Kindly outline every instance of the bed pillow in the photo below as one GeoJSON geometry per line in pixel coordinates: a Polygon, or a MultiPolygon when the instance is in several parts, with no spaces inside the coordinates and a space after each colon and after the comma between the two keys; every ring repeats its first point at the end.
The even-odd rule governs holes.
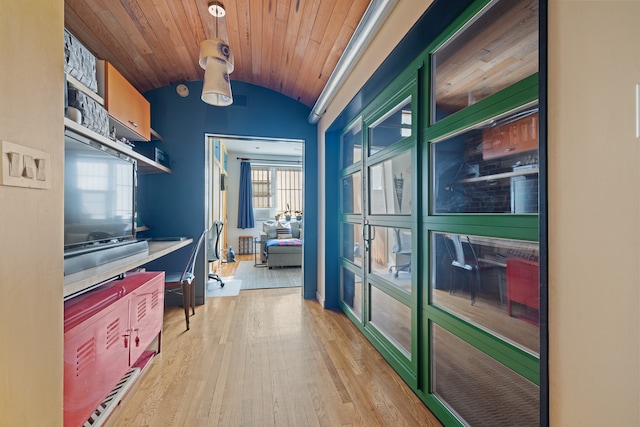
{"type": "Polygon", "coordinates": [[[277,232],[277,238],[280,239],[288,239],[292,238],[292,234],[290,225],[288,224],[283,224],[279,222],[278,222],[276,226],[277,232]]]}
{"type": "Polygon", "coordinates": [[[263,230],[266,234],[268,239],[274,239],[278,238],[277,230],[276,225],[276,221],[272,220],[268,220],[268,221],[263,222],[263,230]]]}
{"type": "Polygon", "coordinates": [[[293,222],[290,222],[291,233],[293,238],[300,238],[300,233],[301,229],[300,227],[300,223],[296,221],[291,221],[293,222]]]}

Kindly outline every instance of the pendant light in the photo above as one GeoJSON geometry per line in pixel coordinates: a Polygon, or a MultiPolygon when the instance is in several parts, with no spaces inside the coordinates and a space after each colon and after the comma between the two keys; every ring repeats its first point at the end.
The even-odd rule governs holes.
{"type": "Polygon", "coordinates": [[[215,38],[203,40],[200,44],[199,64],[205,71],[202,94],[201,98],[203,102],[216,106],[227,106],[232,104],[233,100],[231,89],[229,74],[233,72],[234,68],[234,59],[233,54],[230,48],[226,34],[220,26],[226,14],[223,4],[217,1],[213,1],[208,3],[208,11],[214,17],[215,23],[215,38]]]}

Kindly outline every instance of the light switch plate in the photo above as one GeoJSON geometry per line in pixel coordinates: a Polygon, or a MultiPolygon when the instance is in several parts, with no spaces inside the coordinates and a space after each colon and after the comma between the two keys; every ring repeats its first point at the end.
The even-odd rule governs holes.
{"type": "Polygon", "coordinates": [[[50,163],[50,155],[47,153],[7,141],[0,141],[2,158],[0,164],[0,185],[13,186],[42,189],[51,189],[50,163]]]}

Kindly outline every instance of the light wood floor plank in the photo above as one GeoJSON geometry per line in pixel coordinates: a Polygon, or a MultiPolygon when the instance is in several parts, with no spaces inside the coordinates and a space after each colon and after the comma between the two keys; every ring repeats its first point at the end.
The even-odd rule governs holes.
{"type": "Polygon", "coordinates": [[[197,307],[188,332],[184,331],[184,317],[181,308],[168,307],[165,312],[163,348],[143,375],[134,393],[128,395],[107,424],[112,427],[181,426],[440,426],[438,421],[349,320],[341,313],[324,309],[316,302],[301,299],[299,288],[241,291],[237,297],[208,298],[204,306],[197,307]]]}

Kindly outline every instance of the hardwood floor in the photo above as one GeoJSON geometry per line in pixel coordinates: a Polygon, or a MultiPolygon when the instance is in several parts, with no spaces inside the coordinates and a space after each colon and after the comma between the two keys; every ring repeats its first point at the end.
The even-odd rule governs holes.
{"type": "Polygon", "coordinates": [[[196,315],[191,318],[191,331],[185,332],[182,308],[170,307],[165,310],[163,348],[109,421],[110,426],[342,426],[350,425],[371,426],[440,426],[438,421],[347,318],[344,314],[324,309],[315,301],[302,300],[299,288],[274,289],[241,291],[238,297],[208,298],[205,305],[196,307],[196,315]]]}

